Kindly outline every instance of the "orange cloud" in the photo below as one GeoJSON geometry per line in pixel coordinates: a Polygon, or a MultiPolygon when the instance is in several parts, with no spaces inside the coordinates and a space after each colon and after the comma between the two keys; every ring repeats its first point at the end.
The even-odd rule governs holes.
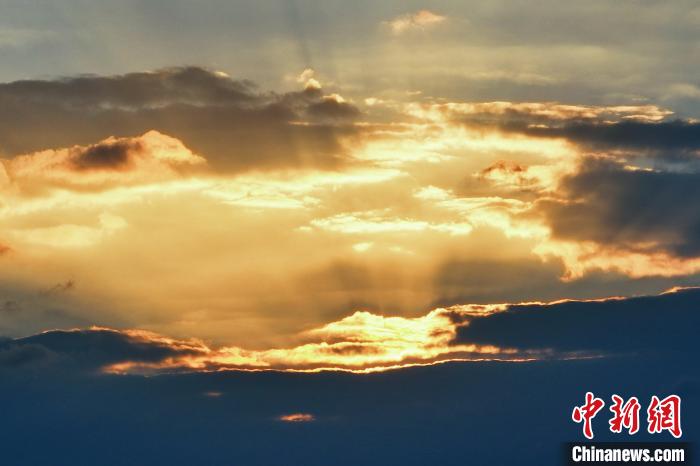
{"type": "Polygon", "coordinates": [[[428,116],[437,113],[448,115],[452,118],[463,116],[490,116],[507,117],[526,116],[555,121],[573,120],[616,119],[624,119],[644,121],[660,121],[673,114],[673,112],[654,105],[629,106],[595,106],[562,104],[557,102],[522,102],[494,101],[492,102],[459,102],[412,104],[411,112],[417,115],[428,116]]]}
{"type": "Polygon", "coordinates": [[[421,10],[413,13],[408,13],[397,17],[385,23],[388,25],[392,33],[398,35],[402,34],[411,30],[424,30],[428,28],[434,27],[446,21],[448,17],[426,10],[421,10]]]}
{"type": "Polygon", "coordinates": [[[561,278],[568,281],[578,279],[593,271],[615,272],[622,273],[633,278],[638,278],[654,276],[673,277],[693,274],[700,271],[700,258],[693,257],[689,258],[676,257],[662,251],[649,250],[649,245],[639,245],[638,249],[632,248],[623,249],[612,245],[608,246],[589,241],[571,241],[547,240],[535,247],[533,252],[544,259],[555,258],[561,259],[566,269],[565,275],[561,278]]]}
{"type": "MultiPolygon", "coordinates": [[[[141,95],[162,95],[158,92],[133,92],[133,101],[92,103],[81,115],[113,108],[129,108],[140,124],[118,127],[116,135],[157,128],[177,138],[151,130],[138,137],[95,139],[96,143],[36,152],[36,147],[53,147],[47,142],[20,146],[25,154],[0,161],[0,238],[21,253],[2,258],[16,263],[4,270],[1,279],[28,289],[42,289],[70,275],[82,284],[70,297],[78,315],[97,322],[154,322],[159,332],[229,341],[234,338],[247,348],[264,339],[267,350],[212,347],[198,357],[172,360],[172,366],[208,368],[225,367],[314,369],[334,367],[364,370],[462,357],[429,337],[430,349],[393,339],[382,348],[368,334],[351,336],[347,329],[356,320],[371,328],[377,316],[361,314],[339,319],[349,303],[411,315],[434,302],[449,302],[433,282],[446,263],[497,261],[505,266],[525,260],[539,268],[538,258],[554,257],[566,267],[565,280],[576,279],[596,269],[632,275],[683,275],[699,268],[694,257],[675,258],[639,241],[668,237],[654,233],[630,238],[634,250],[623,251],[619,235],[601,240],[572,220],[569,236],[558,235],[554,220],[564,218],[581,196],[566,196],[564,181],[581,172],[581,161],[592,155],[566,133],[517,132],[510,126],[559,128],[583,123],[608,128],[607,121],[659,121],[672,112],[655,106],[616,106],[568,105],[556,102],[447,102],[424,96],[382,94],[369,98],[362,114],[350,104],[364,97],[356,90],[341,98],[337,87],[322,92],[314,70],[306,69],[296,78],[307,90],[280,95],[256,93],[246,85],[236,86],[228,77],[200,70],[160,72],[137,79],[163,79],[168,101],[138,101],[141,95]],[[321,141],[329,130],[344,144],[326,147],[339,164],[318,164],[304,140],[321,141]],[[323,329],[327,315],[332,315],[338,334],[307,333],[297,342],[299,328],[323,329]],[[196,90],[173,85],[182,75],[196,74],[196,90]],[[546,201],[563,205],[548,217],[542,207],[546,201]],[[243,113],[221,112],[222,98],[243,113]],[[368,119],[361,122],[327,125],[339,118],[368,119]],[[330,270],[319,280],[307,279],[316,270],[330,270]],[[192,114],[183,121],[174,118],[186,107],[192,114]],[[334,265],[349,264],[350,276],[334,265]],[[95,304],[110,306],[94,315],[95,304]],[[248,123],[264,131],[249,131],[248,123]],[[116,320],[102,320],[112,312],[116,320]]],[[[445,17],[425,11],[397,18],[396,27],[401,31],[440,24],[445,17]]],[[[495,301],[510,297],[496,276],[489,276],[483,287],[499,290],[495,301]]],[[[90,139],[94,131],[58,142],[55,148],[90,139]]],[[[591,214],[567,215],[589,225],[591,214]]],[[[487,354],[483,348],[475,348],[464,357],[487,354]]],[[[643,161],[627,160],[626,166],[644,167],[643,161]]],[[[679,231],[676,220],[661,233],[679,231]]],[[[610,207],[607,195],[597,206],[610,207]]],[[[541,280],[557,280],[548,272],[541,280]]],[[[18,335],[28,328],[20,321],[18,335]]]]}
{"type": "Polygon", "coordinates": [[[177,177],[181,169],[204,164],[205,160],[192,152],[177,139],[152,130],[140,136],[132,138],[119,138],[111,137],[92,145],[42,151],[30,154],[18,156],[3,162],[5,184],[30,193],[42,188],[53,187],[75,189],[102,189],[111,186],[157,181],[177,177]]]}
{"type": "Polygon", "coordinates": [[[279,421],[295,423],[312,422],[316,420],[315,416],[311,414],[305,413],[294,413],[292,414],[282,415],[277,418],[279,421]]]}
{"type": "Polygon", "coordinates": [[[123,331],[131,340],[146,345],[153,343],[169,347],[172,355],[160,361],[124,361],[108,365],[104,370],[111,373],[156,372],[173,370],[192,371],[213,371],[226,369],[305,371],[339,370],[354,372],[374,372],[416,365],[433,364],[446,361],[491,359],[518,360],[526,356],[513,349],[493,347],[489,345],[453,344],[457,326],[465,324],[470,317],[481,316],[506,309],[504,305],[467,305],[435,310],[424,316],[415,318],[382,316],[363,311],[359,311],[338,321],[304,332],[299,338],[310,341],[290,348],[277,348],[261,350],[248,350],[238,347],[224,347],[213,349],[198,340],[179,341],[148,332],[133,330],[123,331]]]}
{"type": "Polygon", "coordinates": [[[414,233],[428,231],[432,231],[456,235],[465,235],[470,233],[473,228],[469,223],[461,222],[454,222],[438,223],[406,218],[396,218],[383,211],[343,213],[331,217],[312,220],[310,224],[317,228],[345,234],[365,234],[414,233]]]}

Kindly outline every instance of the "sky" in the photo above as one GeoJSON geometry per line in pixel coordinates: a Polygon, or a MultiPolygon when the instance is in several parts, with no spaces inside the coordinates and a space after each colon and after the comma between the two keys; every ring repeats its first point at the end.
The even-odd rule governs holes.
{"type": "MultiPolygon", "coordinates": [[[[206,462],[230,465],[224,431],[250,434],[251,443],[239,441],[239,464],[282,464],[282,455],[299,464],[337,464],[344,441],[356,445],[346,464],[425,464],[436,450],[441,464],[463,464],[458,445],[471,447],[477,464],[513,463],[516,450],[524,463],[556,464],[561,442],[575,440],[581,428],[569,420],[569,409],[595,386],[603,393],[684,394],[686,437],[697,436],[698,377],[694,344],[700,300],[700,80],[700,6],[691,1],[550,1],[428,2],[256,1],[0,1],[0,343],[0,393],[17,403],[2,431],[18,442],[6,455],[17,464],[132,464],[132,453],[150,459],[180,435],[211,443],[206,462]],[[70,433],[37,427],[64,423],[74,410],[83,411],[73,433],[94,443],[77,458],[63,448],[70,433]],[[537,412],[531,401],[552,402],[547,416],[521,440],[524,418],[537,412]],[[34,435],[54,453],[30,452],[23,442],[34,435]],[[313,459],[302,455],[302,445],[326,444],[313,459]],[[279,445],[285,455],[255,448],[267,442],[279,445]],[[388,433],[384,443],[373,445],[372,431],[388,433]],[[498,442],[512,442],[513,448],[495,452],[498,442]],[[152,417],[136,423],[137,411],[152,417]],[[410,443],[428,438],[425,449],[410,443]]],[[[167,464],[187,464],[199,450],[196,443],[167,451],[167,464]]]]}

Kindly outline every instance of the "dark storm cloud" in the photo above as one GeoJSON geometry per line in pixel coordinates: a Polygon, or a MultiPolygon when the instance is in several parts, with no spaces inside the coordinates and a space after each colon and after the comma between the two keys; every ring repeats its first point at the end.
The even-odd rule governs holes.
{"type": "Polygon", "coordinates": [[[688,289],[655,296],[597,301],[572,301],[548,305],[536,304],[510,305],[506,311],[472,319],[467,325],[458,328],[455,342],[485,344],[524,349],[551,349],[557,351],[645,352],[653,353],[676,351],[683,352],[697,352],[697,330],[700,326],[700,289],[688,289]]]}
{"type": "Polygon", "coordinates": [[[664,162],[697,162],[697,151],[700,147],[700,123],[694,120],[666,119],[671,112],[652,106],[590,107],[540,103],[502,104],[491,109],[487,104],[476,104],[478,110],[467,113],[457,111],[450,113],[454,120],[473,127],[480,127],[544,138],[563,138],[588,150],[597,151],[620,150],[630,157],[652,155],[664,162]]]}
{"type": "MultiPolygon", "coordinates": [[[[234,171],[286,167],[331,168],[344,162],[344,149],[341,139],[355,135],[356,129],[340,121],[360,114],[355,107],[347,103],[328,104],[320,91],[279,94],[258,92],[250,82],[234,80],[226,76],[199,68],[188,67],[166,69],[150,73],[134,73],[110,77],[89,76],[51,81],[22,81],[0,84],[0,150],[11,156],[47,149],[84,145],[113,136],[135,136],[153,130],[176,137],[196,153],[205,157],[215,169],[234,171]],[[314,123],[294,124],[311,115],[314,123]]],[[[118,166],[125,161],[125,147],[95,147],[95,153],[87,154],[83,161],[85,168],[118,166]]]]}
{"type": "Polygon", "coordinates": [[[0,85],[0,99],[5,102],[14,102],[20,105],[27,102],[35,102],[41,104],[53,103],[66,107],[80,107],[84,109],[96,109],[113,107],[140,108],[151,106],[169,105],[177,102],[201,105],[213,104],[217,105],[230,104],[255,103],[260,97],[255,94],[255,86],[250,81],[234,80],[198,67],[166,68],[155,72],[138,72],[115,76],[83,76],[53,80],[22,80],[0,85]]]}
{"type": "MultiPolygon", "coordinates": [[[[700,256],[700,214],[693,204],[700,196],[700,123],[690,120],[664,120],[670,112],[654,106],[629,106],[611,107],[577,106],[542,103],[496,103],[478,104],[446,111],[455,121],[473,128],[484,128],[542,138],[560,138],[579,146],[579,164],[574,173],[563,177],[553,193],[537,202],[535,211],[542,215],[554,239],[577,242],[591,242],[622,253],[663,253],[680,258],[694,258],[700,256]]],[[[527,168],[512,162],[500,162],[483,170],[481,175],[487,177],[494,172],[503,172],[513,179],[520,189],[526,190],[531,182],[527,177],[527,168]]]]}
{"type": "Polygon", "coordinates": [[[590,122],[577,122],[569,123],[559,127],[520,127],[513,125],[510,129],[518,129],[532,136],[549,137],[562,137],[574,142],[587,146],[604,149],[617,148],[639,150],[672,151],[690,151],[700,149],[700,123],[679,120],[658,122],[624,121],[612,123],[590,122]]]}
{"type": "Polygon", "coordinates": [[[635,170],[625,169],[621,164],[591,159],[584,162],[579,172],[564,179],[560,187],[561,199],[541,201],[537,207],[544,215],[554,237],[560,239],[593,241],[603,244],[631,249],[645,248],[654,251],[663,251],[681,257],[697,257],[700,253],[700,213],[694,200],[700,199],[700,174],[693,173],[635,170]]]}
{"type": "Polygon", "coordinates": [[[167,341],[151,338],[146,335],[134,334],[106,329],[89,329],[87,330],[54,330],[23,338],[1,340],[0,345],[0,370],[23,366],[30,367],[45,363],[49,360],[58,361],[80,370],[94,370],[106,365],[128,360],[143,362],[158,362],[170,357],[196,354],[200,352],[200,348],[196,346],[186,346],[171,344],[167,341]]]}

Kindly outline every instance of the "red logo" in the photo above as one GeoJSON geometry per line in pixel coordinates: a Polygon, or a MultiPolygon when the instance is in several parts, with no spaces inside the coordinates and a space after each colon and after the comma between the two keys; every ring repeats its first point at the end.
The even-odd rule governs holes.
{"type": "Polygon", "coordinates": [[[648,420],[648,433],[659,433],[665,430],[669,431],[675,438],[681,438],[682,432],[680,422],[680,412],[681,400],[679,396],[675,395],[671,395],[661,400],[656,396],[652,396],[651,402],[647,410],[648,420]]]}
{"type": "Polygon", "coordinates": [[[597,398],[590,392],[586,392],[586,401],[584,405],[574,407],[572,414],[572,420],[578,423],[583,422],[583,433],[586,438],[591,439],[594,437],[592,429],[592,420],[596,415],[604,406],[604,400],[597,398]]]}
{"type": "MultiPolygon", "coordinates": [[[[682,434],[681,423],[681,398],[676,395],[670,395],[662,400],[653,395],[647,409],[647,431],[651,434],[667,431],[676,438],[680,438],[682,434]]],[[[610,431],[614,433],[620,433],[626,430],[629,435],[634,435],[640,430],[640,424],[639,415],[641,408],[638,398],[633,396],[626,400],[617,394],[611,396],[612,404],[609,409],[612,413],[612,417],[608,422],[610,431]]],[[[591,392],[586,392],[585,403],[580,406],[575,406],[572,412],[572,420],[577,423],[583,423],[582,429],[585,437],[589,439],[594,439],[592,423],[593,419],[605,405],[604,401],[596,396],[591,392]]]]}
{"type": "Polygon", "coordinates": [[[623,404],[624,399],[617,395],[612,395],[613,404],[609,409],[613,413],[613,417],[609,422],[611,432],[620,433],[623,428],[627,429],[630,436],[638,432],[639,428],[639,417],[640,405],[638,400],[636,397],[632,397],[623,404]]]}

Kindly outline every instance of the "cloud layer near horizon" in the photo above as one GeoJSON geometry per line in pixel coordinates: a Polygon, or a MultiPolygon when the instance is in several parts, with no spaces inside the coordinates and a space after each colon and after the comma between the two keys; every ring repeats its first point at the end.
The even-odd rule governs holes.
{"type": "Polygon", "coordinates": [[[32,336],[0,342],[0,370],[53,370],[64,368],[80,372],[133,373],[149,374],[229,370],[321,371],[373,372],[453,361],[521,361],[619,357],[617,356],[670,357],[692,353],[694,332],[700,322],[697,306],[700,301],[700,289],[676,289],[658,296],[544,303],[454,306],[446,309],[438,309],[418,318],[389,317],[360,312],[300,334],[303,343],[293,347],[251,350],[233,346],[215,348],[199,340],[178,340],[142,330],[118,330],[94,327],[89,329],[53,330],[32,336]]]}

